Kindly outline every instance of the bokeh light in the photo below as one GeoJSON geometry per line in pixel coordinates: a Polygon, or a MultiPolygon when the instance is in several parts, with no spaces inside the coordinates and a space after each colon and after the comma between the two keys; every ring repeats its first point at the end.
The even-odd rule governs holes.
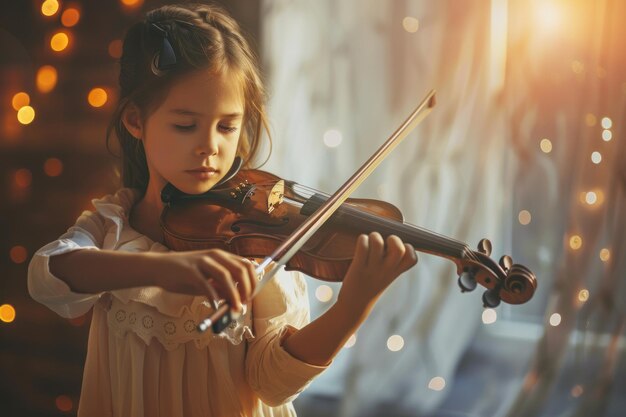
{"type": "Polygon", "coordinates": [[[570,237],[569,241],[569,245],[571,249],[577,250],[581,248],[582,244],[582,238],[578,235],[574,235],[570,237]]]}
{"type": "Polygon", "coordinates": [[[571,393],[572,397],[576,398],[581,396],[583,394],[584,390],[582,386],[580,385],[576,385],[572,388],[571,393]]]}
{"type": "Polygon", "coordinates": [[[122,56],[123,48],[123,43],[120,39],[116,39],[112,41],[111,41],[108,46],[108,51],[109,55],[113,58],[118,59],[122,56]]]}
{"type": "Polygon", "coordinates": [[[326,131],[323,136],[323,141],[326,146],[331,147],[336,147],[340,145],[342,141],[342,135],[340,131],[336,129],[331,129],[327,131],[326,131]]]}
{"type": "Polygon", "coordinates": [[[30,104],[30,97],[27,93],[23,92],[18,92],[13,96],[12,101],[12,107],[18,112],[21,108],[30,104]]]}
{"type": "Polygon", "coordinates": [[[57,177],[62,173],[63,169],[63,163],[57,158],[48,158],[44,163],[44,170],[45,174],[51,177],[57,177]]]}
{"type": "Polygon", "coordinates": [[[321,302],[327,302],[331,300],[333,296],[333,291],[331,287],[327,285],[319,285],[316,290],[315,293],[316,298],[321,302]]]}
{"type": "Polygon", "coordinates": [[[414,17],[413,17],[408,16],[403,19],[402,24],[403,27],[406,32],[413,33],[417,32],[419,28],[419,20],[414,17]]]}
{"type": "Polygon", "coordinates": [[[585,116],[585,124],[590,127],[594,127],[597,122],[597,119],[595,115],[591,113],[587,113],[585,116]]]}
{"type": "Polygon", "coordinates": [[[441,391],[445,388],[446,384],[445,379],[439,376],[435,376],[437,377],[434,377],[429,381],[428,388],[435,391],[441,391]]]}
{"type": "Polygon", "coordinates": [[[593,151],[591,155],[591,159],[594,164],[599,164],[602,160],[602,155],[597,151],[593,151]]]}
{"type": "Polygon", "coordinates": [[[73,7],[68,7],[62,14],[61,19],[61,23],[66,27],[72,27],[76,25],[79,21],[81,16],[79,10],[73,7]]]}
{"type": "Polygon", "coordinates": [[[53,66],[49,65],[45,65],[40,67],[37,73],[36,77],[36,81],[37,89],[42,93],[47,93],[53,90],[57,83],[57,77],[58,79],[57,70],[53,66]]]}
{"type": "Polygon", "coordinates": [[[585,194],[585,202],[590,205],[592,205],[596,203],[598,199],[596,193],[592,191],[590,191],[585,194]]]}
{"type": "Polygon", "coordinates": [[[65,395],[58,395],[55,400],[55,404],[57,408],[58,409],[63,412],[68,412],[72,410],[73,408],[73,402],[69,396],[65,395]]]}
{"type": "Polygon", "coordinates": [[[601,125],[603,128],[604,129],[611,129],[612,125],[612,120],[608,117],[603,117],[601,121],[601,125]]]}
{"type": "Polygon", "coordinates": [[[137,7],[141,6],[143,4],[143,0],[120,0],[121,4],[125,6],[134,8],[137,7]]]}
{"type": "Polygon", "coordinates": [[[545,153],[550,153],[552,150],[552,143],[549,139],[545,138],[540,141],[540,149],[545,153]]]}
{"type": "Polygon", "coordinates": [[[600,250],[599,256],[601,260],[601,261],[606,262],[610,259],[610,254],[611,256],[610,250],[606,248],[604,248],[600,250]]]}
{"type": "Polygon", "coordinates": [[[524,225],[528,225],[531,221],[532,217],[530,212],[527,210],[521,210],[518,215],[518,220],[520,224],[524,225]]]}
{"type": "Polygon", "coordinates": [[[91,90],[88,95],[88,101],[91,106],[97,108],[104,106],[108,100],[108,96],[106,91],[102,88],[97,87],[91,90]]]}
{"type": "Polygon", "coordinates": [[[558,326],[561,322],[561,315],[558,313],[553,313],[550,317],[549,321],[550,325],[554,327],[558,326]]]}
{"type": "Polygon", "coordinates": [[[19,264],[23,263],[27,260],[28,256],[28,254],[26,248],[20,245],[16,245],[11,248],[9,253],[10,257],[10,258],[14,263],[19,264]]]}
{"type": "Polygon", "coordinates": [[[44,16],[48,16],[49,17],[54,15],[58,12],[59,8],[59,4],[57,0],[46,0],[42,3],[41,8],[41,12],[44,16]]]}
{"type": "Polygon", "coordinates": [[[14,176],[14,184],[19,188],[26,188],[30,186],[32,182],[32,175],[31,171],[25,168],[22,168],[15,171],[14,176]]]}
{"type": "Polygon", "coordinates": [[[482,322],[485,324],[491,324],[496,322],[497,320],[497,314],[496,310],[491,308],[488,308],[483,311],[482,316],[482,322]]]}
{"type": "Polygon", "coordinates": [[[70,40],[68,34],[64,32],[56,32],[52,37],[50,41],[50,46],[52,50],[56,52],[60,52],[66,49],[69,45],[70,40]]]}
{"type": "Polygon", "coordinates": [[[404,339],[399,335],[393,335],[388,338],[387,343],[387,348],[391,351],[395,352],[401,350],[404,346],[404,339]]]}
{"type": "Polygon", "coordinates": [[[609,130],[603,130],[602,135],[602,139],[606,142],[611,141],[612,137],[612,132],[609,130]]]}
{"type": "Polygon", "coordinates": [[[33,122],[35,117],[35,111],[33,107],[29,106],[23,106],[18,110],[17,115],[17,119],[21,124],[26,125],[27,125],[33,122]]]}
{"type": "Polygon", "coordinates": [[[578,294],[578,300],[581,302],[585,302],[588,300],[589,296],[589,291],[586,289],[581,289],[578,294]]]}
{"type": "Polygon", "coordinates": [[[0,319],[1,321],[6,323],[10,323],[14,321],[16,316],[16,312],[13,306],[9,304],[4,304],[0,306],[0,319]]]}

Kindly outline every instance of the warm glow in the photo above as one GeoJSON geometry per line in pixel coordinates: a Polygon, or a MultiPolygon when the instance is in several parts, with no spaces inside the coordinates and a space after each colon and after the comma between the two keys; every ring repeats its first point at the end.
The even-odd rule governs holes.
{"type": "Polygon", "coordinates": [[[55,403],[57,408],[61,411],[63,412],[67,412],[71,411],[73,407],[73,404],[72,399],[65,395],[61,395],[57,397],[56,398],[55,403]]]}
{"type": "Polygon", "coordinates": [[[107,94],[105,90],[101,88],[93,88],[88,95],[88,100],[89,104],[93,107],[102,107],[107,101],[107,94]]]}
{"type": "Polygon", "coordinates": [[[131,7],[135,7],[140,6],[143,2],[143,0],[120,0],[120,1],[123,5],[131,7]]]}
{"type": "Polygon", "coordinates": [[[587,289],[583,289],[579,291],[578,296],[578,300],[581,302],[585,302],[588,300],[589,296],[589,292],[587,289]]]}
{"type": "Polygon", "coordinates": [[[585,122],[587,126],[592,127],[597,123],[597,119],[595,115],[591,113],[587,113],[585,116],[585,122]]]}
{"type": "Polygon", "coordinates": [[[404,341],[402,337],[399,335],[393,335],[388,338],[387,343],[387,348],[393,352],[398,351],[402,349],[404,345],[404,341]]]}
{"type": "Polygon", "coordinates": [[[32,174],[30,170],[23,168],[18,170],[17,170],[14,175],[14,179],[15,185],[19,188],[25,188],[29,187],[32,181],[32,174]]]}
{"type": "Polygon", "coordinates": [[[597,196],[595,192],[591,191],[590,191],[586,193],[585,198],[585,202],[590,205],[592,205],[596,203],[597,201],[597,196]]]}
{"type": "Polygon", "coordinates": [[[561,322],[561,315],[557,313],[553,313],[550,317],[549,321],[550,325],[554,327],[558,326],[561,322]]]}
{"type": "Polygon", "coordinates": [[[572,397],[574,397],[576,398],[583,394],[584,390],[582,386],[580,385],[576,385],[572,388],[571,393],[572,397]]]}
{"type": "Polygon", "coordinates": [[[344,345],[344,348],[350,348],[355,345],[356,341],[356,334],[352,334],[344,345]]]}
{"type": "Polygon", "coordinates": [[[33,122],[33,121],[35,117],[35,110],[30,106],[23,106],[18,110],[17,117],[18,121],[22,124],[27,125],[33,122]]]}
{"type": "Polygon", "coordinates": [[[582,74],[584,70],[584,66],[580,61],[576,60],[574,61],[573,61],[571,65],[572,71],[576,74],[582,74]]]}
{"type": "Polygon", "coordinates": [[[108,46],[108,52],[110,56],[116,59],[119,59],[122,55],[123,47],[123,43],[121,40],[117,39],[112,41],[111,41],[108,46]]]}
{"type": "Polygon", "coordinates": [[[603,117],[601,121],[601,125],[603,128],[604,129],[611,129],[612,125],[612,120],[608,117],[603,117]]]}
{"type": "Polygon", "coordinates": [[[5,304],[0,306],[0,319],[2,322],[9,323],[13,322],[16,316],[16,314],[15,310],[13,306],[9,304],[5,304]]]}
{"type": "Polygon", "coordinates": [[[582,245],[582,238],[578,235],[574,235],[570,237],[569,242],[570,247],[575,250],[580,249],[582,245]]]}
{"type": "Polygon", "coordinates": [[[52,16],[57,13],[57,12],[59,8],[59,4],[57,0],[46,0],[42,3],[41,7],[41,11],[44,16],[52,16]]]}
{"type": "Polygon", "coordinates": [[[69,43],[69,37],[66,33],[62,32],[58,32],[52,36],[50,43],[51,49],[57,52],[63,51],[64,50],[68,47],[69,43]]]}
{"type": "Polygon", "coordinates": [[[535,9],[536,20],[542,30],[546,31],[552,31],[556,30],[560,26],[562,18],[562,10],[560,10],[555,2],[543,1],[536,4],[536,11],[535,9]]]}
{"type": "Polygon", "coordinates": [[[545,153],[550,153],[552,150],[552,144],[550,140],[546,138],[545,138],[540,141],[540,149],[545,153]]]}
{"type": "Polygon", "coordinates": [[[57,158],[48,158],[44,163],[44,171],[48,176],[53,177],[57,177],[62,173],[63,169],[63,163],[57,158]]]}
{"type": "Polygon", "coordinates": [[[43,93],[47,93],[54,89],[56,85],[57,81],[57,72],[54,66],[46,65],[39,68],[36,77],[36,84],[39,91],[43,93]]]}
{"type": "Polygon", "coordinates": [[[603,130],[602,135],[602,139],[607,142],[611,140],[612,138],[612,132],[609,130],[603,130]]]}
{"type": "Polygon", "coordinates": [[[600,258],[603,262],[607,262],[610,258],[610,250],[606,248],[602,248],[604,249],[601,249],[600,254],[599,253],[600,258]]]}
{"type": "Polygon", "coordinates": [[[324,133],[323,138],[324,144],[329,147],[335,147],[339,146],[342,141],[342,135],[340,131],[336,129],[330,129],[324,133]]]}
{"type": "Polygon", "coordinates": [[[19,264],[20,264],[26,261],[28,256],[26,249],[23,246],[17,245],[10,249],[10,258],[14,263],[19,264]]]}
{"type": "Polygon", "coordinates": [[[437,376],[438,377],[434,377],[429,381],[428,388],[435,391],[440,391],[444,389],[446,384],[444,378],[437,376]]]}
{"type": "Polygon", "coordinates": [[[531,215],[529,211],[527,210],[523,210],[519,212],[518,217],[520,224],[524,225],[528,225],[531,221],[531,215]]]}
{"type": "Polygon", "coordinates": [[[24,92],[18,92],[13,96],[12,100],[12,104],[13,108],[18,112],[21,108],[30,104],[30,98],[28,94],[24,92]]]}
{"type": "Polygon", "coordinates": [[[63,13],[61,19],[62,24],[66,27],[71,27],[76,25],[80,19],[80,13],[78,9],[74,8],[67,8],[63,13]]]}
{"type": "Polygon", "coordinates": [[[413,17],[408,16],[403,19],[402,23],[404,30],[410,33],[416,33],[419,27],[419,20],[413,17]]]}
{"type": "Polygon", "coordinates": [[[491,308],[488,308],[483,311],[482,316],[482,320],[484,324],[491,324],[496,322],[497,318],[497,314],[496,310],[491,308]]]}
{"type": "Polygon", "coordinates": [[[333,296],[333,291],[331,287],[327,285],[321,285],[316,288],[315,294],[316,298],[321,302],[327,302],[331,300],[333,296]]]}
{"type": "Polygon", "coordinates": [[[599,151],[594,151],[591,155],[591,159],[594,164],[599,164],[602,160],[602,156],[599,151]]]}

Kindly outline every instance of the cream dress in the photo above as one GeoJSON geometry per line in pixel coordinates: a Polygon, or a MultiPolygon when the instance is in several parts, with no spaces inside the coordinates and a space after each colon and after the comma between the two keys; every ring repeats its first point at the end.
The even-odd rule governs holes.
{"type": "Polygon", "coordinates": [[[102,249],[132,252],[165,252],[170,249],[129,227],[128,214],[139,196],[136,190],[122,187],[116,194],[93,200],[95,211],[85,211],[71,228],[57,240],[40,249],[31,260],[28,271],[28,286],[31,296],[63,317],[70,318],[81,316],[93,308],[78,416],[83,417],[108,416],[141,417],[276,416],[295,416],[292,400],[326,367],[308,364],[293,357],[282,348],[281,341],[290,332],[307,324],[309,320],[309,307],[305,281],[300,274],[282,271],[262,289],[244,314],[220,335],[196,332],[196,324],[212,310],[205,298],[171,293],[156,287],[135,288],[96,294],[73,293],[65,282],[52,275],[49,268],[49,257],[79,249],[97,250],[102,249]]]}

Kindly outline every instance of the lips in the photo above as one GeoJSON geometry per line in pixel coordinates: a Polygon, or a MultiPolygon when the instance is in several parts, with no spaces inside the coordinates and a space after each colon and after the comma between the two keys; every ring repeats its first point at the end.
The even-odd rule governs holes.
{"type": "Polygon", "coordinates": [[[208,167],[201,167],[199,168],[186,171],[189,172],[214,172],[218,171],[214,168],[208,167]]]}

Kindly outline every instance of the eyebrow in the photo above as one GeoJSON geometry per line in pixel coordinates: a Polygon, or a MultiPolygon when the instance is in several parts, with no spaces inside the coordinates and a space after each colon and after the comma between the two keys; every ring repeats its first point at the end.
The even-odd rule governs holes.
{"type": "MultiPolygon", "coordinates": [[[[173,109],[169,112],[182,115],[197,116],[202,116],[205,114],[197,112],[196,112],[186,109],[173,109]]],[[[231,118],[238,117],[242,117],[242,113],[236,112],[235,113],[225,114],[224,114],[219,117],[226,117],[231,118]]]]}

